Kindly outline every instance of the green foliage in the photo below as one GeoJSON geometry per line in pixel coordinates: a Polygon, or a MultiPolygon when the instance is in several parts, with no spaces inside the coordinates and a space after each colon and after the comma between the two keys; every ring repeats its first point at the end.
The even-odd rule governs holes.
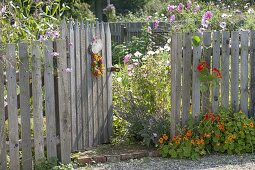
{"type": "Polygon", "coordinates": [[[208,154],[214,152],[220,152],[224,153],[233,154],[249,153],[254,152],[255,140],[254,136],[255,132],[254,120],[249,118],[242,112],[233,113],[231,110],[222,109],[216,114],[209,112],[205,114],[201,118],[197,123],[193,124],[191,123],[188,129],[183,129],[178,136],[173,137],[169,140],[164,140],[164,134],[159,141],[160,145],[159,149],[163,157],[182,158],[187,158],[196,159],[203,155],[208,154]]]}
{"type": "Polygon", "coordinates": [[[45,169],[52,170],[56,165],[57,167],[58,161],[58,159],[57,158],[53,158],[49,160],[44,160],[38,161],[40,162],[35,165],[35,170],[47,170],[45,169]]]}
{"type": "Polygon", "coordinates": [[[128,143],[128,141],[127,141],[129,137],[128,134],[128,128],[127,130],[128,125],[129,125],[127,121],[124,120],[120,117],[118,117],[114,115],[113,118],[113,133],[114,131],[112,138],[111,143],[116,144],[122,143],[124,142],[128,143]]]}
{"type": "Polygon", "coordinates": [[[168,53],[162,51],[161,53],[153,56],[150,55],[144,56],[140,54],[134,54],[127,62],[126,60],[122,70],[113,77],[113,91],[114,114],[127,122],[128,137],[134,141],[142,141],[148,145],[153,144],[158,139],[157,134],[160,134],[168,130],[169,126],[170,97],[169,99],[170,89],[169,82],[170,82],[168,57],[168,53]]]}

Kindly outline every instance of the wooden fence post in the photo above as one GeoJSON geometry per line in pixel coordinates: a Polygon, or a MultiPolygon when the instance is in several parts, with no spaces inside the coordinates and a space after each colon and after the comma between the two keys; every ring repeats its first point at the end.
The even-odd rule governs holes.
{"type": "Polygon", "coordinates": [[[251,97],[250,102],[250,116],[253,117],[255,116],[255,31],[252,30],[250,34],[251,37],[250,42],[250,75],[251,73],[250,80],[250,99],[251,97]]]}

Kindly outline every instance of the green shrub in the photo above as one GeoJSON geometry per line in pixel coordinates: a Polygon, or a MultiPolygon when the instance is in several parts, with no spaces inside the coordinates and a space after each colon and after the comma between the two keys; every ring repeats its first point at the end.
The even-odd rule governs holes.
{"type": "MultiPolygon", "coordinates": [[[[144,56],[139,53],[133,55],[133,57],[126,60],[122,70],[113,77],[113,85],[114,93],[113,91],[114,114],[128,123],[124,125],[127,129],[129,139],[135,141],[142,141],[148,145],[153,144],[158,138],[158,134],[168,131],[169,125],[170,99],[169,97],[170,93],[170,86],[169,65],[169,54],[166,52],[162,52],[153,56],[149,55],[144,56]]],[[[119,131],[114,133],[120,133],[119,131]]]]}

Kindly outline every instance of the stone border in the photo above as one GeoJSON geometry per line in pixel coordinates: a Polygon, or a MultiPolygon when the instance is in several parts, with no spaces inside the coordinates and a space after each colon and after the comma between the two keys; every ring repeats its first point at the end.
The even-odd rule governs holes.
{"type": "Polygon", "coordinates": [[[128,153],[124,153],[117,155],[106,155],[88,156],[82,156],[78,158],[78,163],[83,164],[89,164],[100,163],[113,162],[126,161],[132,159],[140,159],[144,157],[160,157],[160,153],[157,151],[137,151],[139,152],[128,153]]]}

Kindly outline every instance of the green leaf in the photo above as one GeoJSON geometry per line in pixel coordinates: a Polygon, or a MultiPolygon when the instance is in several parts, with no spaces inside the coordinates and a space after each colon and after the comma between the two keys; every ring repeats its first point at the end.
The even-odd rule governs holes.
{"type": "Polygon", "coordinates": [[[57,4],[56,6],[54,6],[51,16],[54,16],[59,7],[57,4]]]}
{"type": "Polygon", "coordinates": [[[192,39],[193,45],[197,47],[198,46],[199,46],[201,41],[200,37],[196,36],[193,36],[192,39]]]}

